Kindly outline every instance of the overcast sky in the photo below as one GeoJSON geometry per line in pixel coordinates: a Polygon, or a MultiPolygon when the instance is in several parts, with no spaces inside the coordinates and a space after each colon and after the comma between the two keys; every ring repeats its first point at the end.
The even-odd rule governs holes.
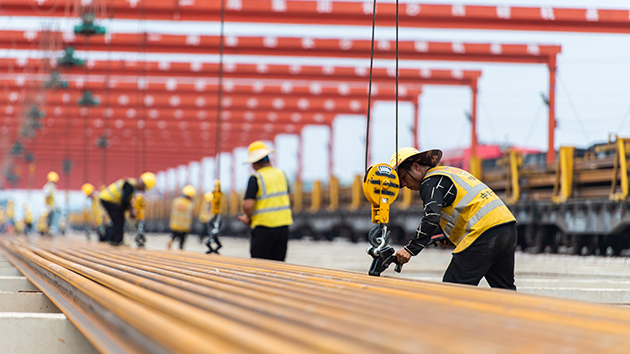
{"type": "MultiPolygon", "coordinates": [[[[412,29],[400,28],[400,40],[423,40],[562,45],[562,52],[558,58],[556,147],[566,145],[583,147],[606,140],[609,133],[630,136],[630,35],[493,31],[412,29]]],[[[478,135],[482,143],[508,144],[545,150],[547,139],[547,109],[540,96],[548,92],[548,71],[545,65],[401,61],[400,67],[483,70],[479,86],[478,135]]],[[[446,150],[470,145],[470,125],[465,115],[471,105],[471,94],[469,88],[426,86],[420,100],[420,132],[419,142],[421,149],[438,148],[446,150]]],[[[334,173],[348,184],[355,174],[362,173],[364,161],[365,116],[339,116],[334,123],[334,173]]],[[[317,38],[337,38],[341,32],[344,38],[370,39],[370,27],[340,27],[226,23],[226,35],[250,36],[307,36],[317,38]]],[[[328,175],[328,128],[308,126],[303,133],[304,155],[303,176],[305,180],[326,179],[328,175]]],[[[377,102],[373,113],[372,162],[388,162],[395,148],[394,107],[393,103],[377,102]]],[[[630,9],[630,0],[562,0],[546,1],[458,0],[457,4],[472,5],[550,6],[586,8],[630,9]]],[[[370,60],[318,59],[226,56],[225,62],[287,63],[353,65],[367,66],[370,60]]],[[[297,171],[296,154],[298,139],[294,136],[281,136],[275,142],[278,152],[275,157],[276,164],[293,180],[297,171]]],[[[189,24],[158,22],[146,22],[146,30],[152,32],[191,34],[218,34],[218,23],[189,24]]],[[[400,104],[399,146],[411,145],[412,105],[400,104]]],[[[0,29],[37,29],[42,27],[42,19],[31,20],[0,18],[0,29]]],[[[249,167],[241,165],[247,152],[240,148],[236,153],[236,184],[242,190],[250,172],[249,167]]],[[[136,32],[141,27],[135,21],[103,21],[104,25],[116,32],[136,32]]],[[[226,156],[222,166],[223,186],[230,187],[231,159],[226,156]]],[[[376,28],[376,39],[395,39],[394,28],[376,28]]],[[[217,61],[217,56],[182,56],[168,58],[185,61],[190,60],[217,61]]],[[[206,176],[213,175],[212,160],[202,164],[206,176]]],[[[65,21],[59,28],[70,29],[77,21],[65,21]]],[[[193,182],[198,181],[199,164],[193,167],[193,182]]],[[[377,61],[376,66],[394,65],[393,61],[377,61]]],[[[420,2],[452,4],[452,1],[429,0],[420,2]]],[[[185,179],[184,169],[180,168],[177,179],[185,179]]],[[[90,53],[91,58],[104,57],[105,53],[90,53]]],[[[1,56],[25,55],[5,52],[1,56]]],[[[176,177],[171,173],[171,185],[176,177]]]]}

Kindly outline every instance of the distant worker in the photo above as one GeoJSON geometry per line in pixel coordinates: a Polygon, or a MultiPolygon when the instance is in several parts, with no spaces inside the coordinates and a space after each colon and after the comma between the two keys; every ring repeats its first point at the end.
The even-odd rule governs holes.
{"type": "Polygon", "coordinates": [[[24,234],[26,235],[30,234],[33,228],[33,216],[31,211],[28,205],[24,204],[24,216],[23,220],[24,226],[24,234]]]}
{"type": "Polygon", "coordinates": [[[514,281],[514,257],[517,241],[516,220],[509,210],[490,188],[466,171],[453,167],[437,166],[442,156],[442,150],[430,150],[421,152],[414,148],[408,147],[399,150],[392,157],[390,165],[398,171],[401,186],[419,192],[424,204],[423,217],[414,237],[401,249],[396,252],[397,260],[402,264],[407,263],[411,257],[419,254],[429,242],[438,226],[442,228],[444,234],[455,247],[451,261],[443,277],[443,282],[477,285],[483,276],[491,287],[517,290],[514,281]]]}
{"type": "Polygon", "coordinates": [[[289,235],[289,227],[293,222],[290,204],[288,182],[284,172],[271,166],[269,156],[276,149],[270,149],[261,141],[255,141],[249,145],[247,158],[245,163],[251,163],[255,173],[250,177],[244,199],[243,207],[244,215],[239,216],[239,220],[252,229],[251,236],[250,253],[252,258],[260,258],[281,261],[285,261],[289,235]]]}
{"type": "Polygon", "coordinates": [[[55,213],[58,209],[56,202],[56,185],[59,180],[59,176],[56,172],[52,171],[47,174],[47,178],[48,182],[44,186],[43,188],[45,204],[46,224],[46,229],[43,233],[50,235],[50,230],[54,220],[55,213]]]}
{"type": "Polygon", "coordinates": [[[0,207],[0,232],[3,233],[7,232],[7,225],[6,223],[7,219],[6,215],[6,211],[4,207],[0,207]]]}
{"type": "Polygon", "coordinates": [[[212,218],[212,210],[211,212],[213,196],[211,192],[206,192],[203,197],[203,201],[200,208],[199,212],[198,219],[202,226],[201,232],[199,234],[199,242],[201,243],[204,239],[210,235],[209,231],[209,226],[208,224],[212,218]]]}
{"type": "Polygon", "coordinates": [[[15,221],[15,215],[14,204],[13,200],[9,199],[7,202],[6,220],[7,226],[7,232],[9,233],[13,233],[16,224],[15,221]]]}
{"type": "Polygon", "coordinates": [[[215,194],[217,194],[217,198],[221,199],[220,185],[219,181],[215,181],[215,190],[212,192],[206,192],[204,195],[204,200],[199,215],[199,220],[203,226],[200,236],[200,241],[207,237],[205,244],[208,248],[205,254],[216,253],[222,248],[219,236],[219,233],[222,219],[220,213],[220,204],[215,203],[215,194]]]}
{"type": "Polygon", "coordinates": [[[196,190],[192,185],[187,185],[182,190],[182,196],[178,197],[174,199],[171,212],[169,225],[172,233],[171,238],[167,244],[167,248],[171,249],[173,243],[177,238],[179,241],[179,249],[183,250],[187,234],[191,231],[193,219],[194,205],[193,200],[196,195],[196,190]]]}
{"type": "Polygon", "coordinates": [[[84,209],[87,213],[87,218],[85,222],[86,237],[89,241],[90,236],[89,235],[91,231],[95,231],[99,241],[105,241],[106,237],[104,221],[104,217],[105,211],[101,204],[99,197],[99,192],[97,192],[92,184],[86,183],[81,188],[82,191],[91,205],[86,205],[84,209]]]}
{"type": "Polygon", "coordinates": [[[136,233],[134,240],[139,248],[144,248],[146,243],[146,239],[144,229],[145,225],[146,207],[146,201],[144,193],[136,193],[133,199],[133,207],[136,212],[136,216],[134,224],[134,228],[136,233]]]}
{"type": "Polygon", "coordinates": [[[99,193],[100,202],[112,220],[107,230],[108,240],[112,245],[120,245],[123,241],[125,217],[125,211],[128,210],[132,218],[136,218],[136,212],[131,203],[133,195],[137,191],[142,191],[149,190],[154,187],[156,181],[154,173],[148,172],[142,174],[138,180],[131,178],[123,178],[113,183],[99,193]]]}

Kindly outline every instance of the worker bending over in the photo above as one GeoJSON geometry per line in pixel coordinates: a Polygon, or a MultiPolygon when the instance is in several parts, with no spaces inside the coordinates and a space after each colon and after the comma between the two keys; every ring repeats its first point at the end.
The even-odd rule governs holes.
{"type": "Polygon", "coordinates": [[[182,196],[176,198],[173,202],[169,225],[172,233],[171,238],[167,244],[167,248],[170,250],[174,241],[179,238],[179,248],[181,251],[184,247],[185,240],[187,235],[191,230],[193,220],[194,206],[193,200],[196,195],[196,190],[192,185],[187,185],[182,190],[182,196]]]}
{"type": "Polygon", "coordinates": [[[100,202],[112,220],[107,231],[107,241],[114,245],[120,245],[123,240],[125,217],[125,211],[129,209],[129,213],[132,218],[136,218],[136,212],[131,203],[133,196],[136,191],[141,191],[150,190],[155,184],[155,176],[152,172],[147,172],[142,174],[138,180],[131,178],[123,178],[113,183],[99,193],[100,202]]]}
{"type": "Polygon", "coordinates": [[[46,226],[44,234],[50,235],[50,230],[54,220],[54,214],[58,209],[56,205],[56,185],[59,180],[59,176],[56,172],[52,171],[47,174],[47,182],[43,188],[45,205],[46,221],[46,226]]]}
{"type": "Polygon", "coordinates": [[[251,257],[284,261],[286,256],[289,233],[288,227],[293,223],[290,205],[288,182],[284,172],[271,166],[269,156],[276,149],[270,149],[261,141],[250,143],[248,157],[245,163],[251,163],[255,172],[249,179],[243,205],[244,215],[239,216],[239,220],[251,227],[252,231],[250,250],[251,257]]]}
{"type": "Polygon", "coordinates": [[[438,166],[442,155],[441,150],[432,150],[421,152],[413,148],[401,148],[391,159],[390,165],[397,170],[402,186],[419,192],[424,204],[423,219],[413,238],[395,254],[401,264],[407,263],[411,257],[420,253],[430,240],[438,225],[455,247],[451,261],[443,277],[443,282],[477,285],[483,276],[491,287],[517,290],[514,281],[514,255],[517,242],[516,219],[496,194],[483,183],[466,171],[454,167],[438,166]]]}

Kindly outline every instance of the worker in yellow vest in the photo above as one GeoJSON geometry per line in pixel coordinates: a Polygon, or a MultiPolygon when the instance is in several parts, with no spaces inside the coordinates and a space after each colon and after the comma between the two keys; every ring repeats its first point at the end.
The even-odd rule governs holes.
{"type": "Polygon", "coordinates": [[[187,185],[182,190],[182,196],[174,199],[171,212],[169,225],[172,233],[171,238],[167,244],[167,248],[171,249],[173,242],[177,239],[179,239],[179,247],[181,251],[184,247],[185,240],[187,235],[191,230],[193,219],[194,205],[193,200],[196,195],[196,190],[192,185],[187,185]]]}
{"type": "Polygon", "coordinates": [[[113,183],[99,193],[100,202],[110,217],[111,221],[107,231],[107,241],[114,245],[118,245],[122,244],[123,240],[125,217],[125,211],[129,210],[130,218],[136,218],[136,211],[131,204],[132,198],[135,192],[149,190],[154,187],[156,182],[155,175],[149,171],[141,175],[139,179],[129,178],[123,178],[113,183]]]}
{"type": "Polygon", "coordinates": [[[239,216],[239,220],[250,227],[252,231],[250,246],[250,254],[252,258],[258,258],[285,261],[289,234],[288,227],[293,223],[289,197],[289,191],[288,182],[284,172],[271,166],[269,156],[276,149],[270,149],[261,141],[255,141],[249,145],[247,158],[245,163],[251,163],[255,172],[249,179],[243,205],[244,214],[239,216]]]}
{"type": "Polygon", "coordinates": [[[136,193],[133,199],[133,206],[136,211],[136,216],[134,226],[135,226],[136,234],[134,240],[139,248],[144,248],[146,243],[146,239],[144,230],[144,226],[146,210],[146,202],[145,198],[144,193],[136,193]]]}
{"type": "Polygon", "coordinates": [[[7,210],[6,214],[7,220],[7,231],[8,233],[12,233],[14,232],[15,222],[15,215],[14,204],[13,200],[9,199],[7,202],[7,210]]]}
{"type": "Polygon", "coordinates": [[[1,233],[5,233],[7,229],[6,222],[7,218],[6,217],[6,211],[4,207],[0,207],[0,231],[1,233]]]}
{"type": "Polygon", "coordinates": [[[217,211],[213,212],[213,208],[214,194],[221,191],[215,187],[215,192],[206,192],[204,195],[204,200],[201,206],[199,216],[199,220],[203,225],[201,234],[200,235],[200,242],[207,237],[205,244],[208,248],[206,254],[215,253],[219,254],[219,249],[223,248],[219,236],[219,232],[221,225],[221,215],[217,211]],[[215,243],[217,247],[213,247],[215,243]]]}
{"type": "Polygon", "coordinates": [[[27,235],[32,231],[33,225],[33,216],[31,211],[27,204],[24,204],[24,216],[23,220],[24,226],[24,234],[27,235]]]}
{"type": "Polygon", "coordinates": [[[97,192],[92,184],[87,183],[82,186],[81,190],[87,198],[86,201],[89,201],[90,205],[85,205],[83,209],[87,212],[86,228],[86,236],[89,241],[90,231],[95,231],[98,237],[99,241],[103,241],[105,238],[105,234],[104,217],[105,211],[102,206],[99,199],[99,192],[97,192]]]}
{"type": "Polygon", "coordinates": [[[59,176],[56,172],[52,171],[47,174],[47,182],[43,187],[45,206],[47,218],[46,219],[46,229],[44,233],[50,235],[50,230],[54,220],[54,216],[58,209],[56,202],[56,186],[59,180],[59,176]]]}
{"type": "Polygon", "coordinates": [[[199,221],[202,225],[202,229],[199,235],[199,242],[202,242],[204,238],[209,236],[209,226],[208,224],[212,218],[212,203],[213,197],[212,192],[206,192],[203,197],[203,201],[200,208],[198,218],[199,221]]]}
{"type": "Polygon", "coordinates": [[[407,147],[399,150],[391,158],[390,165],[397,170],[401,186],[420,192],[424,207],[422,221],[415,234],[407,244],[395,254],[401,264],[407,263],[411,257],[420,253],[430,241],[439,225],[442,229],[444,234],[455,247],[451,261],[443,277],[443,282],[477,285],[483,276],[491,287],[517,290],[514,281],[514,255],[517,243],[516,219],[497,195],[483,183],[469,173],[458,168],[438,165],[442,156],[442,151],[438,150],[419,151],[415,148],[407,147]]]}

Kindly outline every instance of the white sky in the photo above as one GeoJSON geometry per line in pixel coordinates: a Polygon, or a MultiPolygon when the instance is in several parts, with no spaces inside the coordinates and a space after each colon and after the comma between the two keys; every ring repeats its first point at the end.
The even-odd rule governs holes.
{"type": "MultiPolygon", "coordinates": [[[[559,44],[563,50],[558,59],[558,73],[556,114],[559,126],[556,131],[556,146],[565,145],[584,147],[607,139],[608,134],[630,135],[630,35],[459,30],[441,30],[400,28],[400,40],[418,40],[511,43],[559,44]]],[[[483,74],[479,84],[478,135],[481,143],[498,143],[546,149],[547,135],[547,111],[540,96],[548,92],[548,72],[545,65],[401,61],[400,67],[413,67],[482,70],[483,74]]],[[[471,94],[468,88],[426,86],[420,100],[420,147],[447,149],[469,146],[470,141],[470,126],[465,116],[471,105],[471,94]]],[[[334,173],[341,178],[342,183],[350,183],[354,175],[362,173],[364,161],[365,116],[339,116],[334,123],[334,173]]],[[[340,27],[226,23],[226,35],[247,36],[308,36],[316,38],[336,37],[370,39],[370,27],[340,27]]],[[[328,129],[323,127],[307,127],[303,132],[304,155],[303,178],[307,182],[328,177],[328,129]]],[[[377,102],[373,113],[372,162],[388,162],[395,148],[394,107],[393,103],[377,102]]],[[[630,0],[562,0],[546,1],[458,0],[457,4],[470,5],[554,6],[562,7],[630,9],[630,0]]],[[[369,61],[328,58],[315,59],[227,56],[225,62],[309,63],[319,65],[368,65],[369,61]]],[[[184,34],[218,34],[218,23],[186,24],[163,22],[146,22],[147,31],[184,34]]],[[[293,180],[297,171],[296,159],[297,137],[285,135],[277,138],[275,144],[279,150],[275,157],[276,163],[293,180]]],[[[411,145],[412,105],[400,104],[399,146],[411,145]]],[[[0,29],[41,29],[42,19],[0,18],[0,29]]],[[[250,170],[242,164],[247,152],[239,148],[236,152],[236,187],[243,190],[250,170]]],[[[101,22],[115,32],[136,32],[140,27],[136,21],[101,22]]],[[[230,187],[231,158],[225,155],[222,165],[222,182],[225,189],[230,187]]],[[[213,174],[212,159],[206,159],[201,166],[207,188],[213,174]]],[[[395,39],[394,28],[376,28],[376,39],[395,39]]],[[[217,56],[190,57],[182,55],[181,60],[217,61],[217,56]]],[[[60,29],[69,29],[79,21],[69,21],[58,24],[60,29]]],[[[193,182],[199,181],[199,168],[197,164],[193,169],[193,182]]],[[[454,1],[428,0],[420,2],[450,4],[454,1]]],[[[393,65],[393,61],[376,61],[375,66],[393,65]]],[[[174,173],[167,178],[172,186],[175,177],[174,173]]],[[[16,54],[3,51],[0,56],[12,56],[16,54]]],[[[92,59],[106,54],[90,53],[92,59]]]]}

